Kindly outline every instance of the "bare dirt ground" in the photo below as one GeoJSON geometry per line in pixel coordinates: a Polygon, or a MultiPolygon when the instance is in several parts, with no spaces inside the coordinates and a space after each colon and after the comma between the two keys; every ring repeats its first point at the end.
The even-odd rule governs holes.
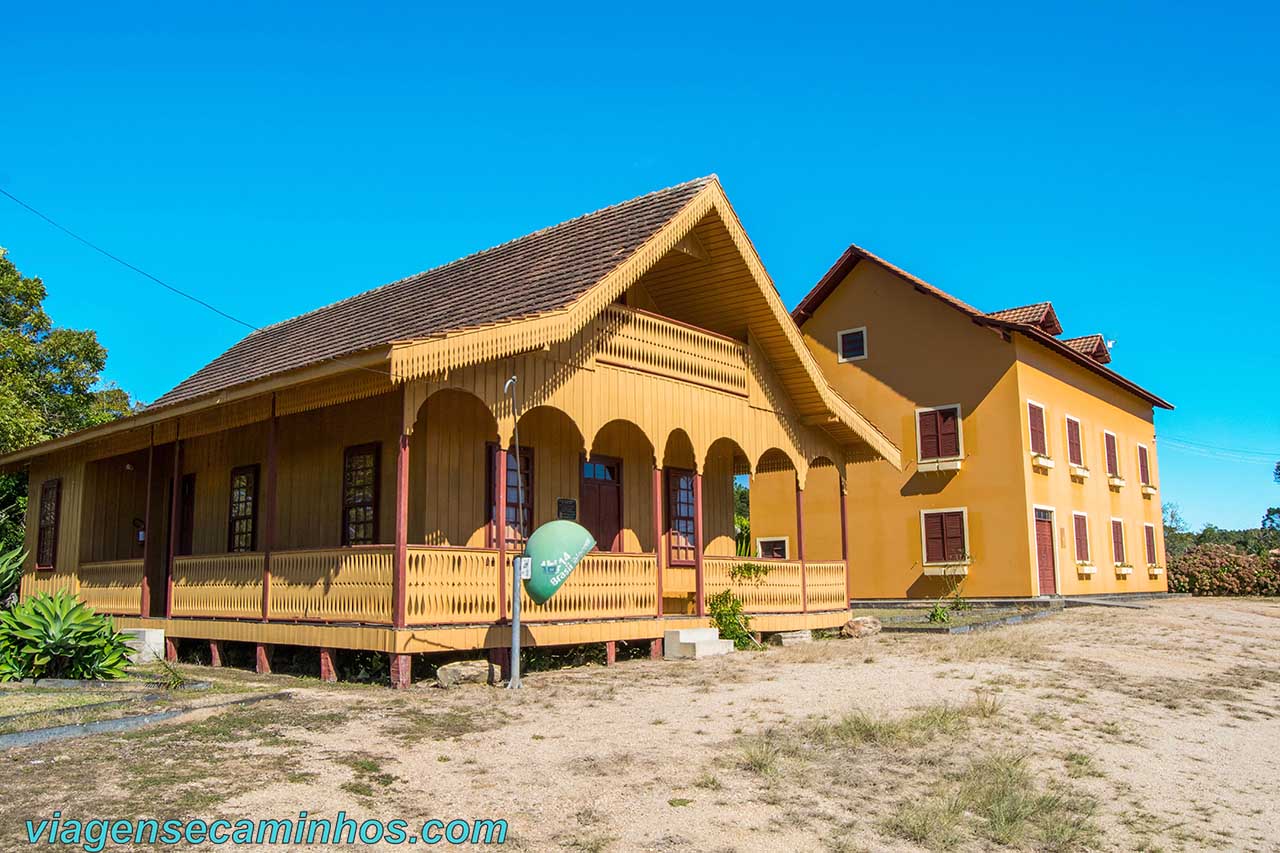
{"type": "Polygon", "coordinates": [[[27,849],[23,822],[61,809],[65,817],[295,817],[301,809],[322,818],[342,810],[358,818],[506,818],[508,849],[600,851],[1161,850],[1280,850],[1276,781],[1280,776],[1280,601],[1199,599],[1155,602],[1143,610],[1083,608],[1032,623],[961,636],[880,635],[864,640],[835,640],[699,662],[633,662],[531,675],[519,693],[474,686],[447,691],[421,685],[400,695],[379,687],[331,686],[281,676],[255,680],[265,689],[293,688],[291,696],[119,735],[104,735],[8,751],[0,764],[0,849],[27,849]]]}

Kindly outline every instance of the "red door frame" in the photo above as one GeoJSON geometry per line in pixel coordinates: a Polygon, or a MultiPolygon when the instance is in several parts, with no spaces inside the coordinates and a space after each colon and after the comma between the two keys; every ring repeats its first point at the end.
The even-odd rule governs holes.
{"type": "Polygon", "coordinates": [[[1057,559],[1055,535],[1056,511],[1048,507],[1033,507],[1033,527],[1035,532],[1037,577],[1039,594],[1044,595],[1057,594],[1057,559]],[[1047,591],[1044,587],[1044,568],[1041,564],[1041,523],[1047,524],[1048,550],[1051,563],[1049,567],[1053,578],[1052,588],[1047,591]],[[1049,514],[1049,519],[1039,519],[1040,512],[1049,514]]]}

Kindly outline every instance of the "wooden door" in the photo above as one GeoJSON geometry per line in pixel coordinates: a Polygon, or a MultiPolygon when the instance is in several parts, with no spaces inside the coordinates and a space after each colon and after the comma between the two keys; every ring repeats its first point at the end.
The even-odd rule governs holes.
{"type": "Polygon", "coordinates": [[[1056,594],[1055,569],[1054,528],[1053,513],[1048,510],[1036,509],[1035,516],[1036,548],[1040,595],[1056,594]]]}
{"type": "Polygon", "coordinates": [[[193,550],[193,537],[195,521],[195,473],[189,473],[182,476],[180,489],[179,530],[176,551],[176,555],[191,555],[193,550]]]}
{"type": "Polygon", "coordinates": [[[621,522],[622,516],[621,460],[597,456],[584,460],[580,494],[580,523],[595,537],[597,550],[618,552],[622,550],[621,522]]]}

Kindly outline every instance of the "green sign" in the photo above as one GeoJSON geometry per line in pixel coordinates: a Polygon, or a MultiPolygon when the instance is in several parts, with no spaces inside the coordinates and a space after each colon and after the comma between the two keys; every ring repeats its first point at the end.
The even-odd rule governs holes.
{"type": "Polygon", "coordinates": [[[532,533],[526,544],[525,555],[532,559],[531,577],[524,582],[525,589],[535,603],[542,604],[551,598],[563,584],[585,554],[595,547],[596,541],[586,529],[575,522],[566,520],[554,520],[541,526],[532,533]]]}

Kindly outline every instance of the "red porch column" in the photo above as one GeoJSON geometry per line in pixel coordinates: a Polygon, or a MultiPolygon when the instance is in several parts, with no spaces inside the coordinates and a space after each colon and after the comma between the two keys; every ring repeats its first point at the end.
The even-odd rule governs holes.
{"type": "Polygon", "coordinates": [[[172,663],[176,663],[178,658],[176,642],[173,638],[165,637],[165,661],[172,663]]]}
{"type": "Polygon", "coordinates": [[[702,478],[701,472],[697,471],[694,475],[693,487],[694,491],[694,547],[696,590],[696,614],[700,617],[705,615],[705,601],[703,557],[703,521],[702,478]]]}
{"type": "Polygon", "coordinates": [[[266,474],[263,492],[264,514],[262,547],[263,557],[262,621],[268,621],[270,602],[271,570],[271,555],[274,545],[274,539],[276,515],[276,494],[278,459],[276,406],[275,395],[272,393],[271,408],[271,417],[268,423],[266,462],[266,474]]]}
{"type": "Polygon", "coordinates": [[[605,658],[606,666],[612,666],[616,663],[617,645],[616,641],[607,641],[605,644],[605,658]]]}
{"type": "Polygon", "coordinates": [[[394,689],[405,689],[411,686],[411,671],[412,657],[407,654],[391,653],[390,658],[390,680],[394,689]]]}
{"type": "Polygon", "coordinates": [[[796,545],[797,557],[800,562],[801,577],[802,612],[807,612],[807,576],[805,550],[803,499],[803,489],[797,476],[795,483],[795,492],[797,527],[796,545]]]}
{"type": "Polygon", "coordinates": [[[182,476],[182,444],[180,436],[180,419],[175,431],[170,523],[169,550],[166,571],[165,619],[172,618],[173,578],[179,538],[181,534],[181,500],[180,496],[182,476]]]}
{"type": "Polygon", "coordinates": [[[209,640],[210,664],[213,667],[223,667],[223,648],[222,641],[216,640],[209,640]]]}
{"type": "Polygon", "coordinates": [[[402,629],[407,623],[407,552],[408,530],[409,451],[411,423],[407,423],[407,414],[403,413],[403,399],[408,389],[402,391],[402,422],[398,446],[395,521],[395,541],[392,600],[393,610],[393,627],[402,629]]]}
{"type": "Polygon", "coordinates": [[[660,618],[663,614],[663,571],[664,567],[663,552],[663,503],[662,499],[663,489],[663,483],[662,468],[655,464],[652,479],[652,506],[657,598],[656,613],[660,618]]]}
{"type": "Polygon", "coordinates": [[[494,536],[496,540],[495,546],[498,551],[497,585],[498,589],[498,621],[505,621],[507,612],[507,588],[509,581],[506,575],[507,542],[506,531],[507,503],[507,490],[506,486],[508,459],[508,450],[499,446],[495,451],[494,472],[494,536]]]}
{"type": "Polygon", "coordinates": [[[659,660],[663,659],[663,638],[657,638],[652,640],[651,639],[650,656],[651,660],[659,660]]]}
{"type": "Polygon", "coordinates": [[[255,647],[255,669],[258,674],[270,674],[271,670],[270,658],[271,654],[271,646],[267,644],[259,643],[255,647]]]}
{"type": "Polygon", "coordinates": [[[153,553],[152,508],[154,445],[154,424],[151,429],[148,449],[146,483],[146,492],[143,525],[144,536],[143,547],[143,567],[140,594],[140,616],[145,618],[150,616],[150,588],[148,570],[150,561],[148,557],[149,553],[153,553]]]}
{"type": "Polygon", "coordinates": [[[842,479],[838,484],[838,493],[841,540],[841,558],[845,566],[846,584],[846,598],[851,598],[851,572],[849,564],[849,556],[847,518],[847,487],[842,479]]]}
{"type": "Polygon", "coordinates": [[[324,682],[332,683],[337,681],[336,671],[333,663],[332,650],[323,646],[319,651],[320,680],[324,682]]]}

